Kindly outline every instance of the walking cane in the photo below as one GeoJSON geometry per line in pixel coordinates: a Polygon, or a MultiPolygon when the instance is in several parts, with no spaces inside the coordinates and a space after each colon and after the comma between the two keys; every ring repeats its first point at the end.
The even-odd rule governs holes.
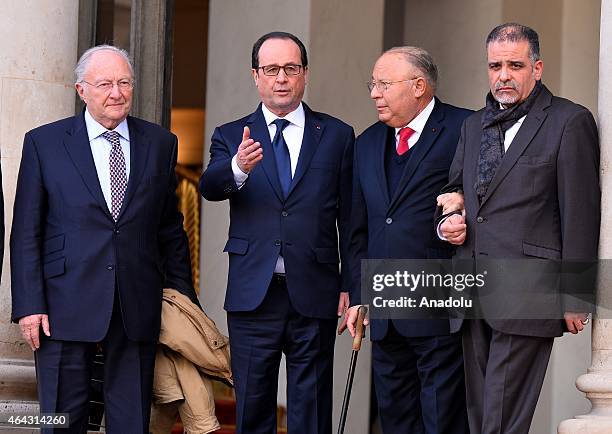
{"type": "Polygon", "coordinates": [[[356,331],[352,346],[352,352],[347,380],[339,423],[338,434],[343,434],[346,420],[350,397],[358,354],[361,347],[362,338],[365,336],[365,327],[363,323],[367,310],[367,306],[360,306],[358,309],[358,316],[356,324],[356,331]]]}

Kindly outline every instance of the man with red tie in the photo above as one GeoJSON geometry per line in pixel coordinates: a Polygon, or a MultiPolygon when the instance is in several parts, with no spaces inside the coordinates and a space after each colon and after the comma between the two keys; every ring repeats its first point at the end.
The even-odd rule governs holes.
{"type": "MultiPolygon", "coordinates": [[[[360,303],[360,263],[362,259],[437,259],[450,258],[453,252],[449,245],[439,240],[431,230],[436,204],[437,191],[448,181],[448,172],[457,144],[462,123],[471,111],[444,104],[434,96],[437,82],[437,68],[432,58],[425,50],[415,47],[398,47],[387,51],[377,60],[368,87],[380,120],[358,136],[355,146],[351,243],[350,252],[353,280],[350,296],[352,306],[348,314],[348,327],[353,336],[357,310],[360,303]]],[[[451,334],[448,319],[415,320],[373,319],[371,326],[373,376],[383,433],[467,433],[463,363],[460,336],[451,334]]]]}

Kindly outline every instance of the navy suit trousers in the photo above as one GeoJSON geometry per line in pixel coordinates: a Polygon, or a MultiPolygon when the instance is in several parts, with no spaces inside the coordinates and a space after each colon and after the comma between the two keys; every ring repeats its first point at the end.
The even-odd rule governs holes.
{"type": "MultiPolygon", "coordinates": [[[[135,433],[149,433],[149,419],[155,357],[157,344],[153,342],[134,342],[127,338],[122,319],[117,294],[115,294],[114,308],[107,334],[101,343],[104,354],[104,382],[105,418],[106,432],[112,434],[135,433]]],[[[35,352],[36,369],[41,413],[69,413],[70,428],[61,432],[79,434],[86,433],[88,421],[89,392],[93,359],[96,351],[97,343],[55,340],[43,337],[40,348],[35,352]]],[[[52,428],[43,428],[41,432],[47,434],[57,431],[52,428]]]]}
{"type": "Polygon", "coordinates": [[[284,278],[275,274],[263,302],[256,310],[247,312],[228,312],[228,323],[237,408],[237,434],[265,434],[276,433],[276,414],[279,365],[284,352],[287,365],[287,388],[288,432],[306,434],[330,434],[332,427],[332,403],[333,365],[336,319],[325,319],[309,318],[298,313],[291,304],[284,278]]]}
{"type": "Polygon", "coordinates": [[[390,320],[389,329],[384,339],[372,342],[373,380],[376,392],[382,429],[385,434],[464,434],[469,432],[465,402],[465,391],[463,371],[463,360],[460,334],[445,335],[428,337],[406,337],[398,333],[390,320]]]}

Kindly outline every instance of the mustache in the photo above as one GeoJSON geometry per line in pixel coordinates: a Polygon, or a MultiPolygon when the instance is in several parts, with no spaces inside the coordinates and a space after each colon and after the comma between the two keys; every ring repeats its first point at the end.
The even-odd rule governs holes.
{"type": "Polygon", "coordinates": [[[495,91],[497,91],[501,88],[504,87],[508,87],[516,91],[517,89],[518,91],[518,87],[516,83],[512,81],[504,82],[503,83],[498,81],[498,82],[495,83],[495,91]]]}

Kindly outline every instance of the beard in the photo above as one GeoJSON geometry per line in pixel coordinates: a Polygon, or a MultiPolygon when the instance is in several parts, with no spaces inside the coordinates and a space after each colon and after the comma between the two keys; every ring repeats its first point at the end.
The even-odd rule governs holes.
{"type": "Polygon", "coordinates": [[[495,85],[494,91],[492,93],[495,100],[506,107],[514,105],[519,102],[520,98],[520,93],[519,93],[517,84],[511,81],[504,83],[497,81],[495,85]],[[506,91],[499,93],[498,92],[502,87],[514,89],[514,93],[510,93],[506,91]]]}

